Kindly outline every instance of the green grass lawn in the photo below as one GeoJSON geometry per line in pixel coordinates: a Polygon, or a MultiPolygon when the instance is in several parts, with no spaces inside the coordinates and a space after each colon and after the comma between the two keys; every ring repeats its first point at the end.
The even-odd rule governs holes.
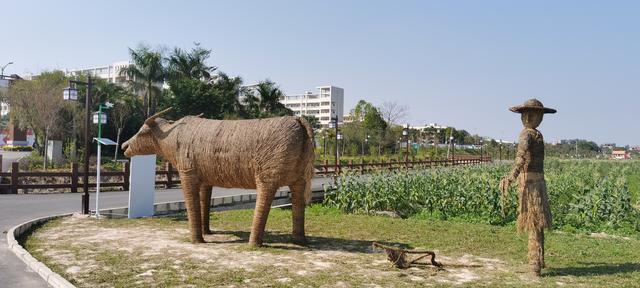
{"type": "Polygon", "coordinates": [[[376,284],[383,287],[436,286],[474,287],[479,286],[503,287],[528,286],[634,287],[640,283],[640,237],[625,237],[547,232],[547,267],[538,281],[527,274],[526,235],[517,234],[513,226],[504,227],[448,221],[412,218],[407,219],[342,213],[337,210],[316,205],[307,210],[306,229],[309,241],[309,248],[290,244],[291,214],[289,210],[273,209],[267,223],[266,247],[254,249],[246,246],[253,210],[243,210],[211,213],[214,234],[205,238],[207,244],[193,245],[187,242],[188,233],[185,215],[150,219],[126,220],[60,219],[47,223],[25,240],[26,247],[34,256],[80,287],[94,287],[100,285],[120,287],[169,287],[192,284],[199,287],[218,286],[288,287],[292,286],[359,287],[376,284]],[[435,250],[439,260],[445,265],[443,270],[428,267],[399,270],[387,263],[385,254],[371,251],[372,241],[412,248],[435,250]]]}

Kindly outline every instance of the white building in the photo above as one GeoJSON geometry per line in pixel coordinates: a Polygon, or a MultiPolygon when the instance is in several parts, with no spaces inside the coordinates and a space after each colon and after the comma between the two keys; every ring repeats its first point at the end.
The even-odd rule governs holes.
{"type": "Polygon", "coordinates": [[[449,128],[448,126],[444,125],[440,125],[437,123],[430,123],[428,124],[423,126],[419,126],[411,127],[411,128],[419,130],[432,129],[436,129],[443,130],[449,128]]]}
{"type": "MultiPolygon", "coordinates": [[[[0,79],[0,95],[2,95],[8,92],[9,84],[10,83],[9,79],[0,79]]],[[[4,116],[8,114],[9,112],[9,107],[7,103],[3,102],[0,103],[1,108],[0,112],[0,116],[4,116]]]]}
{"type": "Polygon", "coordinates": [[[280,102],[293,111],[298,116],[306,115],[315,116],[322,125],[328,125],[332,118],[338,118],[338,122],[343,122],[344,106],[344,90],[341,88],[333,86],[321,86],[315,88],[319,91],[317,93],[307,92],[303,94],[294,94],[281,97],[280,102]]]}
{"type": "Polygon", "coordinates": [[[132,64],[128,61],[119,61],[121,62],[116,62],[110,65],[85,68],[81,69],[68,70],[64,71],[67,76],[88,75],[107,80],[109,83],[124,84],[126,81],[126,77],[121,77],[119,74],[121,69],[127,67],[132,64]]]}

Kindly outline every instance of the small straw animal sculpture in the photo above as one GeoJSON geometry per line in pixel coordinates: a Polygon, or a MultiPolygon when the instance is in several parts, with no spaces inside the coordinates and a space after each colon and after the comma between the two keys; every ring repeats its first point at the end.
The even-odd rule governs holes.
{"type": "Polygon", "coordinates": [[[387,255],[387,259],[396,267],[400,269],[405,269],[409,268],[413,265],[428,265],[428,263],[418,262],[420,260],[431,255],[430,264],[436,267],[442,267],[442,264],[436,262],[435,257],[436,257],[435,252],[426,250],[407,250],[395,247],[384,245],[373,241],[372,246],[374,248],[383,249],[387,255]],[[424,254],[412,260],[408,260],[408,254],[424,254]]]}

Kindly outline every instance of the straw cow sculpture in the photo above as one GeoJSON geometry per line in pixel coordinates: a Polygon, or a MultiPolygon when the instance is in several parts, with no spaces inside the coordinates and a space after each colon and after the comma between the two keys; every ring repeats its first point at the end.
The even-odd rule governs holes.
{"type": "Polygon", "coordinates": [[[262,244],[265,227],[271,204],[279,187],[289,186],[291,193],[293,224],[293,238],[296,243],[305,243],[304,224],[304,209],[311,199],[311,179],[313,175],[314,149],[312,130],[304,119],[296,117],[284,117],[249,120],[216,120],[204,119],[197,116],[188,116],[174,122],[159,118],[171,108],[149,117],[137,134],[123,144],[122,148],[127,157],[138,155],[158,154],[178,168],[181,181],[190,227],[191,239],[192,243],[204,243],[203,234],[211,234],[209,223],[209,214],[212,187],[257,189],[257,196],[249,242],[254,247],[262,244]]]}

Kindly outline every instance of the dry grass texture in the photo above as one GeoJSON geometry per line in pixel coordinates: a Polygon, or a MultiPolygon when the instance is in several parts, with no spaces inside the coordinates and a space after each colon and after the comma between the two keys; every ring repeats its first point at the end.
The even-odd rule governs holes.
{"type": "Polygon", "coordinates": [[[297,117],[284,117],[248,120],[211,120],[193,116],[188,116],[174,122],[160,118],[168,109],[148,118],[140,131],[122,146],[126,156],[157,154],[176,166],[179,171],[188,214],[192,243],[204,242],[202,234],[209,234],[208,218],[212,186],[230,188],[258,189],[251,234],[249,242],[253,245],[261,245],[264,231],[272,200],[278,188],[288,185],[291,191],[293,210],[293,237],[296,242],[304,242],[304,210],[311,197],[310,185],[313,174],[314,153],[313,148],[313,133],[307,121],[297,117]]]}

